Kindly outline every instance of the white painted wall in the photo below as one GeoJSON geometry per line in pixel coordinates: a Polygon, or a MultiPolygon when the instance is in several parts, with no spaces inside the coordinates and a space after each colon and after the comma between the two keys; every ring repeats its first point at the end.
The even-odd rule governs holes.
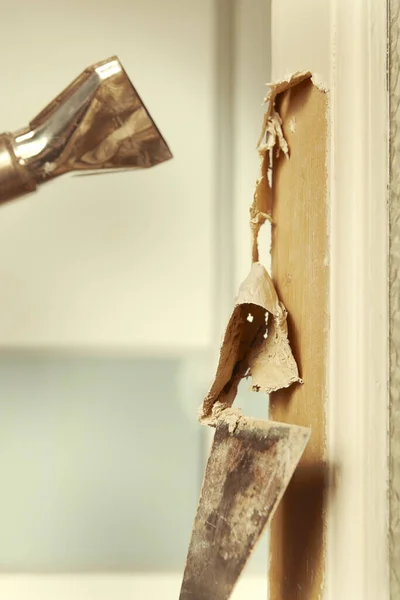
{"type": "Polygon", "coordinates": [[[334,49],[331,43],[332,30],[331,13],[335,0],[317,2],[313,0],[300,0],[296,2],[292,0],[272,0],[271,27],[272,77],[274,81],[282,79],[286,74],[300,71],[309,70],[328,86],[330,82],[331,59],[334,49]]]}
{"type": "MultiPolygon", "coordinates": [[[[237,288],[248,274],[251,264],[251,241],[249,221],[249,209],[253,199],[255,183],[259,176],[260,162],[256,146],[259,138],[265,107],[263,100],[269,91],[266,85],[271,79],[271,35],[270,0],[240,0],[236,2],[235,69],[234,121],[235,125],[233,170],[234,184],[234,237],[235,287],[237,288]]],[[[267,223],[263,228],[259,237],[260,249],[260,259],[269,269],[270,265],[270,227],[267,223]]]]}
{"type": "Polygon", "coordinates": [[[38,193],[0,209],[0,279],[1,285],[0,346],[115,349],[166,349],[206,347],[211,340],[212,265],[212,224],[214,196],[214,96],[214,0],[116,0],[109,2],[71,0],[67,2],[45,0],[17,3],[4,0],[0,3],[2,35],[2,93],[0,97],[0,131],[20,129],[88,65],[117,53],[172,150],[175,159],[148,171],[95,177],[64,177],[42,188],[38,193]]]}

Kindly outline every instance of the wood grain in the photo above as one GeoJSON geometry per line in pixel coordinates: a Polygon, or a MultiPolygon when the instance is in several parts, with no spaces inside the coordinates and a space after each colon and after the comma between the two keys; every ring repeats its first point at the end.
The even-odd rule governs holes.
{"type": "Polygon", "coordinates": [[[389,78],[390,98],[390,188],[389,205],[390,235],[389,261],[390,267],[389,277],[390,309],[390,493],[390,591],[392,600],[400,599],[400,434],[400,284],[400,0],[390,0],[390,74],[389,78]]]}
{"type": "Polygon", "coordinates": [[[283,130],[290,149],[290,158],[286,159],[283,155],[276,159],[273,168],[273,198],[272,273],[278,295],[288,310],[289,337],[304,383],[271,394],[271,419],[312,427],[312,435],[303,457],[273,521],[271,529],[270,600],[312,600],[320,598],[324,576],[324,540],[325,436],[326,355],[329,320],[328,301],[329,263],[328,264],[326,147],[327,141],[327,95],[308,80],[280,94],[276,101],[276,107],[283,120],[283,130]]]}

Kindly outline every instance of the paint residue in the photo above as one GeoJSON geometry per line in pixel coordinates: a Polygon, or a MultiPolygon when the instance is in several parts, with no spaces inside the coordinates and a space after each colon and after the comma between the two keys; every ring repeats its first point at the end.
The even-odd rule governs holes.
{"type": "MultiPolygon", "coordinates": [[[[213,383],[201,407],[199,417],[200,421],[215,426],[218,414],[232,407],[241,378],[252,377],[251,389],[268,394],[279,389],[286,388],[296,382],[302,382],[299,376],[298,368],[289,344],[287,326],[287,310],[279,299],[272,280],[264,266],[259,263],[258,238],[260,229],[267,219],[272,222],[272,182],[274,158],[282,152],[289,158],[290,152],[283,130],[281,118],[275,107],[275,101],[277,94],[312,77],[310,72],[292,74],[280,82],[270,85],[270,92],[266,99],[267,107],[257,148],[261,159],[260,175],[257,181],[253,202],[250,208],[250,222],[252,237],[252,266],[248,276],[239,288],[239,293],[225,332],[216,373],[213,383]]],[[[293,133],[296,129],[296,123],[293,118],[288,127],[293,133]]]]}

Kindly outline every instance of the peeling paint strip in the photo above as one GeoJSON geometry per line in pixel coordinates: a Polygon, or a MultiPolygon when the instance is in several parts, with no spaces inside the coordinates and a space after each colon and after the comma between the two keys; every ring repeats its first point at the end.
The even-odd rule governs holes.
{"type": "Polygon", "coordinates": [[[250,208],[250,221],[252,236],[252,264],[250,273],[240,287],[238,297],[226,329],[220,353],[216,375],[209,392],[204,400],[199,413],[199,421],[214,426],[223,411],[230,409],[236,397],[239,384],[242,378],[252,377],[251,390],[268,394],[302,381],[299,376],[298,368],[289,345],[287,327],[287,311],[278,297],[271,278],[266,270],[259,262],[258,237],[260,229],[267,219],[272,223],[272,183],[271,179],[274,158],[279,156],[281,152],[289,159],[290,150],[282,130],[282,120],[275,106],[276,95],[312,77],[309,71],[290,75],[280,82],[269,84],[270,92],[265,100],[267,107],[263,121],[261,134],[257,147],[261,159],[260,176],[257,181],[253,202],[250,208]]]}
{"type": "Polygon", "coordinates": [[[250,273],[240,287],[237,300],[226,329],[219,360],[216,376],[200,410],[199,418],[201,422],[214,425],[221,410],[231,407],[236,396],[239,383],[243,377],[252,377],[252,391],[261,391],[267,394],[271,392],[301,381],[296,363],[293,357],[287,337],[286,311],[278,297],[272,281],[266,269],[259,263],[253,263],[250,273]],[[253,318],[249,319],[249,313],[253,318]]]}
{"type": "Polygon", "coordinates": [[[269,179],[273,166],[273,149],[276,148],[276,155],[283,151],[288,158],[289,149],[282,131],[282,121],[275,108],[275,99],[278,94],[312,77],[311,72],[307,71],[289,75],[279,82],[266,84],[270,87],[270,91],[265,100],[267,107],[263,121],[261,134],[257,146],[261,161],[260,175],[257,181],[253,202],[250,208],[250,223],[252,235],[252,262],[259,262],[258,238],[259,232],[262,226],[267,220],[272,222],[272,189],[269,179]]]}

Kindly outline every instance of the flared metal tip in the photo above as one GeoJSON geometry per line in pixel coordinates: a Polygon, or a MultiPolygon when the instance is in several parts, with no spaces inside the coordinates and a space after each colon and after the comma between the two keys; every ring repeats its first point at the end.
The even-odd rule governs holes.
{"type": "Polygon", "coordinates": [[[71,171],[88,172],[122,169],[138,169],[151,167],[172,158],[169,148],[123,68],[118,58],[115,56],[89,67],[58,96],[25,128],[13,134],[3,134],[0,138],[0,149],[4,154],[3,163],[7,165],[2,172],[0,163],[0,202],[30,191],[39,184],[71,171]]]}
{"type": "Polygon", "coordinates": [[[16,155],[32,168],[38,182],[54,177],[68,171],[125,168],[145,168],[153,166],[171,158],[170,150],[125,72],[117,56],[89,67],[36,117],[30,124],[29,129],[18,133],[14,136],[16,155]]]}

